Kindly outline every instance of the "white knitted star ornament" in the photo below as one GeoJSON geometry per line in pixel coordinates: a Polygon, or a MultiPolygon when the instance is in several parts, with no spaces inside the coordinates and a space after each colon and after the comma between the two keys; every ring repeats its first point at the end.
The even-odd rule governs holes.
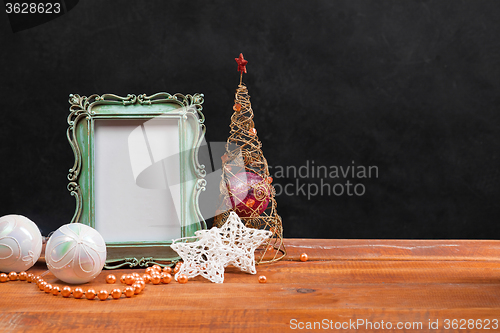
{"type": "Polygon", "coordinates": [[[171,246],[181,257],[184,261],[179,271],[175,276],[176,281],[180,274],[185,274],[189,278],[200,275],[215,283],[222,283],[224,280],[224,268],[230,265],[237,267],[241,270],[252,274],[256,274],[254,253],[257,247],[272,235],[271,231],[248,228],[243,224],[238,216],[235,212],[232,211],[225,224],[220,228],[215,227],[209,230],[203,230],[197,231],[193,237],[187,237],[174,240],[171,246]],[[192,242],[182,242],[196,239],[199,240],[192,242]]]}

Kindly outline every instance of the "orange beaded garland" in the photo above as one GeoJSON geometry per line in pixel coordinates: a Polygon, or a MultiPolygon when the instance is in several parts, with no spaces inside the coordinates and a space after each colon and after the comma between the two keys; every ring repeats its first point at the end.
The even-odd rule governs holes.
{"type": "Polygon", "coordinates": [[[132,275],[126,275],[125,279],[125,283],[128,285],[132,285],[135,279],[134,278],[132,275]]]}
{"type": "Polygon", "coordinates": [[[126,287],[123,292],[127,298],[129,298],[133,296],[134,294],[134,289],[130,286],[128,287],[126,287]]]}
{"type": "Polygon", "coordinates": [[[77,299],[79,299],[83,297],[84,296],[84,292],[82,288],[78,287],[73,290],[73,297],[77,299]]]}
{"type": "Polygon", "coordinates": [[[158,274],[153,274],[151,277],[151,283],[155,284],[153,285],[158,285],[161,281],[161,276],[158,274]]]}
{"type": "Polygon", "coordinates": [[[102,301],[106,300],[109,296],[109,295],[108,291],[104,290],[100,290],[97,295],[100,300],[102,301]]]}
{"type": "Polygon", "coordinates": [[[163,273],[161,276],[161,282],[165,284],[167,284],[171,282],[172,278],[171,274],[167,273],[163,273]]]}
{"type": "MultiPolygon", "coordinates": [[[[124,274],[120,277],[120,281],[131,284],[123,290],[116,288],[110,292],[106,290],[101,290],[96,293],[95,289],[90,288],[86,291],[79,287],[73,289],[68,286],[56,286],[51,284],[44,280],[41,276],[25,272],[15,273],[17,272],[4,273],[0,273],[0,282],[17,281],[15,280],[25,281],[29,283],[36,283],[37,287],[42,291],[57,297],[60,293],[63,298],[69,298],[72,294],[74,299],[79,299],[85,296],[89,301],[97,298],[101,300],[105,300],[110,297],[114,299],[119,299],[123,293],[128,298],[141,293],[146,288],[146,283],[151,282],[154,284],[158,284],[162,283],[167,284],[171,282],[172,278],[171,272],[173,271],[171,267],[161,268],[158,264],[148,268],[152,275],[146,274],[141,275],[137,272],[130,274],[124,274]]],[[[111,274],[106,276],[105,281],[110,284],[115,283],[117,279],[115,275],[111,274]]],[[[179,278],[179,283],[188,283],[187,275],[181,274],[179,278]]],[[[178,272],[182,263],[178,262],[175,267],[178,272]]]]}
{"type": "Polygon", "coordinates": [[[233,107],[233,110],[239,112],[241,109],[241,104],[237,103],[235,103],[233,107]]]}
{"type": "Polygon", "coordinates": [[[54,296],[58,296],[60,291],[60,288],[57,286],[53,286],[52,289],[52,291],[51,291],[54,296]]]}
{"type": "Polygon", "coordinates": [[[188,277],[184,274],[180,274],[177,279],[178,282],[182,284],[186,284],[188,281],[188,277]]]}
{"type": "Polygon", "coordinates": [[[306,253],[302,253],[300,256],[300,260],[303,262],[307,261],[308,259],[308,255],[306,253]]]}
{"type": "Polygon", "coordinates": [[[260,277],[259,275],[258,281],[259,279],[259,283],[266,283],[267,281],[267,280],[266,276],[262,275],[260,277]]]}
{"type": "Polygon", "coordinates": [[[140,284],[136,283],[132,285],[132,287],[134,290],[134,294],[137,295],[142,291],[142,286],[140,284]]]}
{"type": "Polygon", "coordinates": [[[64,286],[61,291],[61,295],[66,298],[70,296],[71,294],[71,288],[68,286],[64,286]]]}
{"type": "Polygon", "coordinates": [[[108,275],[107,275],[105,279],[108,284],[114,284],[116,282],[116,278],[115,275],[111,274],[110,274],[108,275]]]}
{"type": "Polygon", "coordinates": [[[141,291],[144,290],[146,285],[144,281],[143,280],[140,280],[136,281],[136,284],[139,284],[141,287],[141,291]]]}
{"type": "Polygon", "coordinates": [[[119,299],[121,297],[122,293],[122,291],[118,288],[112,290],[111,295],[113,299],[119,299]]]}
{"type": "Polygon", "coordinates": [[[92,300],[96,297],[96,293],[94,289],[88,289],[85,294],[85,296],[88,300],[92,300]]]}
{"type": "Polygon", "coordinates": [[[46,283],[43,289],[45,293],[50,293],[52,289],[52,285],[47,283],[47,285],[46,283]]]}

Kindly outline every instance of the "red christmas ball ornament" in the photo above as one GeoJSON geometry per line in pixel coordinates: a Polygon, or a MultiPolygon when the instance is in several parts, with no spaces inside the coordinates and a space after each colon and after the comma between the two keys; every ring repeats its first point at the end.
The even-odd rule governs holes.
{"type": "Polygon", "coordinates": [[[230,194],[227,200],[231,201],[226,205],[232,207],[237,214],[241,217],[256,217],[261,215],[266,209],[270,200],[270,190],[269,183],[260,176],[252,172],[241,172],[230,178],[228,184],[228,189],[230,194]]]}

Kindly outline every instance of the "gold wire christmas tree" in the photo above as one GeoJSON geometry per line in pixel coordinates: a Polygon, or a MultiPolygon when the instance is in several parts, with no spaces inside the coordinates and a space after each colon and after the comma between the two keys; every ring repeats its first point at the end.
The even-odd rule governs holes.
{"type": "Polygon", "coordinates": [[[267,263],[280,260],[287,254],[283,241],[282,219],[277,213],[277,204],[275,198],[276,192],[272,184],[273,180],[270,176],[267,162],[261,149],[262,145],[257,135],[253,119],[254,116],[247,87],[242,82],[243,72],[247,73],[246,68],[247,61],[241,55],[236,59],[240,76],[240,83],[236,91],[235,97],[234,112],[231,118],[230,135],[226,144],[226,151],[222,158],[222,179],[220,184],[221,200],[220,206],[216,213],[214,225],[220,227],[225,223],[231,211],[236,212],[247,227],[269,230],[274,234],[265,245],[257,250],[260,257],[256,263],[267,263]]]}

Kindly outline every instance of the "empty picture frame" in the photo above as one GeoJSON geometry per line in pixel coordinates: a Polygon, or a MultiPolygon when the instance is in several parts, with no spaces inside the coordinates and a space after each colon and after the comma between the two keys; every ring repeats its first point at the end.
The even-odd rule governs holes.
{"type": "Polygon", "coordinates": [[[190,95],[159,93],[149,96],[144,95],[122,97],[111,94],[86,96],[70,95],[70,113],[68,120],[67,136],[76,160],[68,175],[68,189],[76,201],[76,209],[71,223],[83,223],[96,229],[103,237],[107,245],[107,258],[105,268],[144,267],[154,264],[164,264],[178,259],[177,254],[170,247],[172,239],[191,236],[198,230],[207,228],[199,207],[199,194],[206,189],[205,168],[198,160],[198,151],[205,134],[204,116],[202,112],[203,94],[190,95]]]}

